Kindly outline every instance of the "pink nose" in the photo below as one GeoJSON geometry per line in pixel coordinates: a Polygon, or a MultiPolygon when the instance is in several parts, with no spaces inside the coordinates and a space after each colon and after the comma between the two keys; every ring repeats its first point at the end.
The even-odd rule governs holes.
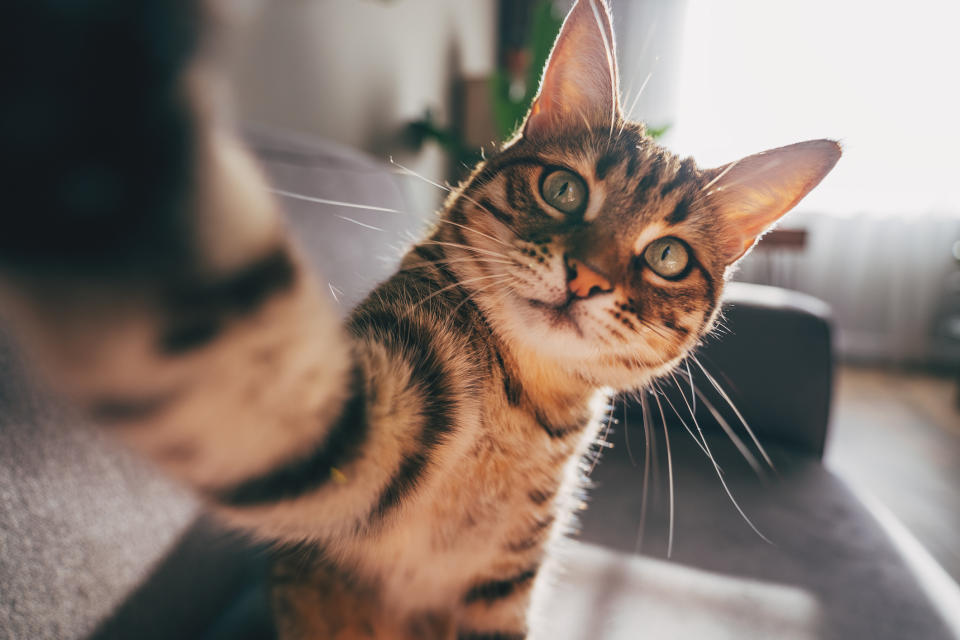
{"type": "Polygon", "coordinates": [[[581,298],[586,298],[596,293],[602,293],[612,291],[612,287],[610,283],[606,278],[589,267],[584,263],[578,260],[572,258],[567,260],[568,274],[567,286],[570,292],[575,296],[581,298]]]}

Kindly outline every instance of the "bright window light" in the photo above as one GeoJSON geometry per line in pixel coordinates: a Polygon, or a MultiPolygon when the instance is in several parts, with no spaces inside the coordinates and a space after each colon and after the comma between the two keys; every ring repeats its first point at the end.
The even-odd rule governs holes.
{"type": "Polygon", "coordinates": [[[833,137],[842,141],[846,152],[835,170],[800,208],[828,213],[879,213],[960,215],[960,36],[960,3],[955,1],[877,2],[826,0],[727,0],[690,0],[685,23],[677,118],[667,143],[679,153],[694,155],[702,165],[719,164],[753,152],[809,138],[833,137]]]}

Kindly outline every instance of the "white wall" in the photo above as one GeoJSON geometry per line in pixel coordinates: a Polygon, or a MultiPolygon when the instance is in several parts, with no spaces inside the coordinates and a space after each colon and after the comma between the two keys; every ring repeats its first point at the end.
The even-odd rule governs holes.
{"type": "MultiPolygon", "coordinates": [[[[417,152],[406,147],[401,135],[406,123],[422,116],[426,107],[432,109],[440,122],[448,122],[452,78],[461,75],[489,74],[495,62],[495,37],[496,3],[490,0],[276,0],[261,3],[240,47],[235,84],[242,120],[306,132],[362,149],[385,161],[390,157],[432,179],[442,180],[446,173],[446,160],[440,150],[430,145],[417,152]]],[[[412,197],[427,210],[436,206],[443,192],[410,178],[412,197]]]]}

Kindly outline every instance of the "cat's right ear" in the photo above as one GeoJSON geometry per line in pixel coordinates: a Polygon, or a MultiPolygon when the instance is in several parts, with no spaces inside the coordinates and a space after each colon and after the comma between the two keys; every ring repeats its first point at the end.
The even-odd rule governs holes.
{"type": "Polygon", "coordinates": [[[576,129],[612,126],[622,115],[619,100],[618,76],[611,18],[604,0],[577,0],[564,22],[547,62],[538,93],[534,100],[523,126],[523,137],[529,139],[543,139],[555,137],[576,129]]]}

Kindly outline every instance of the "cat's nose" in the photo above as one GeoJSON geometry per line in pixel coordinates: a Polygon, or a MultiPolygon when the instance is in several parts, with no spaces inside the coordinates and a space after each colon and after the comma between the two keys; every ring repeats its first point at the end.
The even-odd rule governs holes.
{"type": "Polygon", "coordinates": [[[609,281],[602,275],[598,273],[582,262],[569,257],[566,261],[567,269],[567,289],[577,298],[587,298],[596,294],[609,292],[613,289],[609,281]]]}

